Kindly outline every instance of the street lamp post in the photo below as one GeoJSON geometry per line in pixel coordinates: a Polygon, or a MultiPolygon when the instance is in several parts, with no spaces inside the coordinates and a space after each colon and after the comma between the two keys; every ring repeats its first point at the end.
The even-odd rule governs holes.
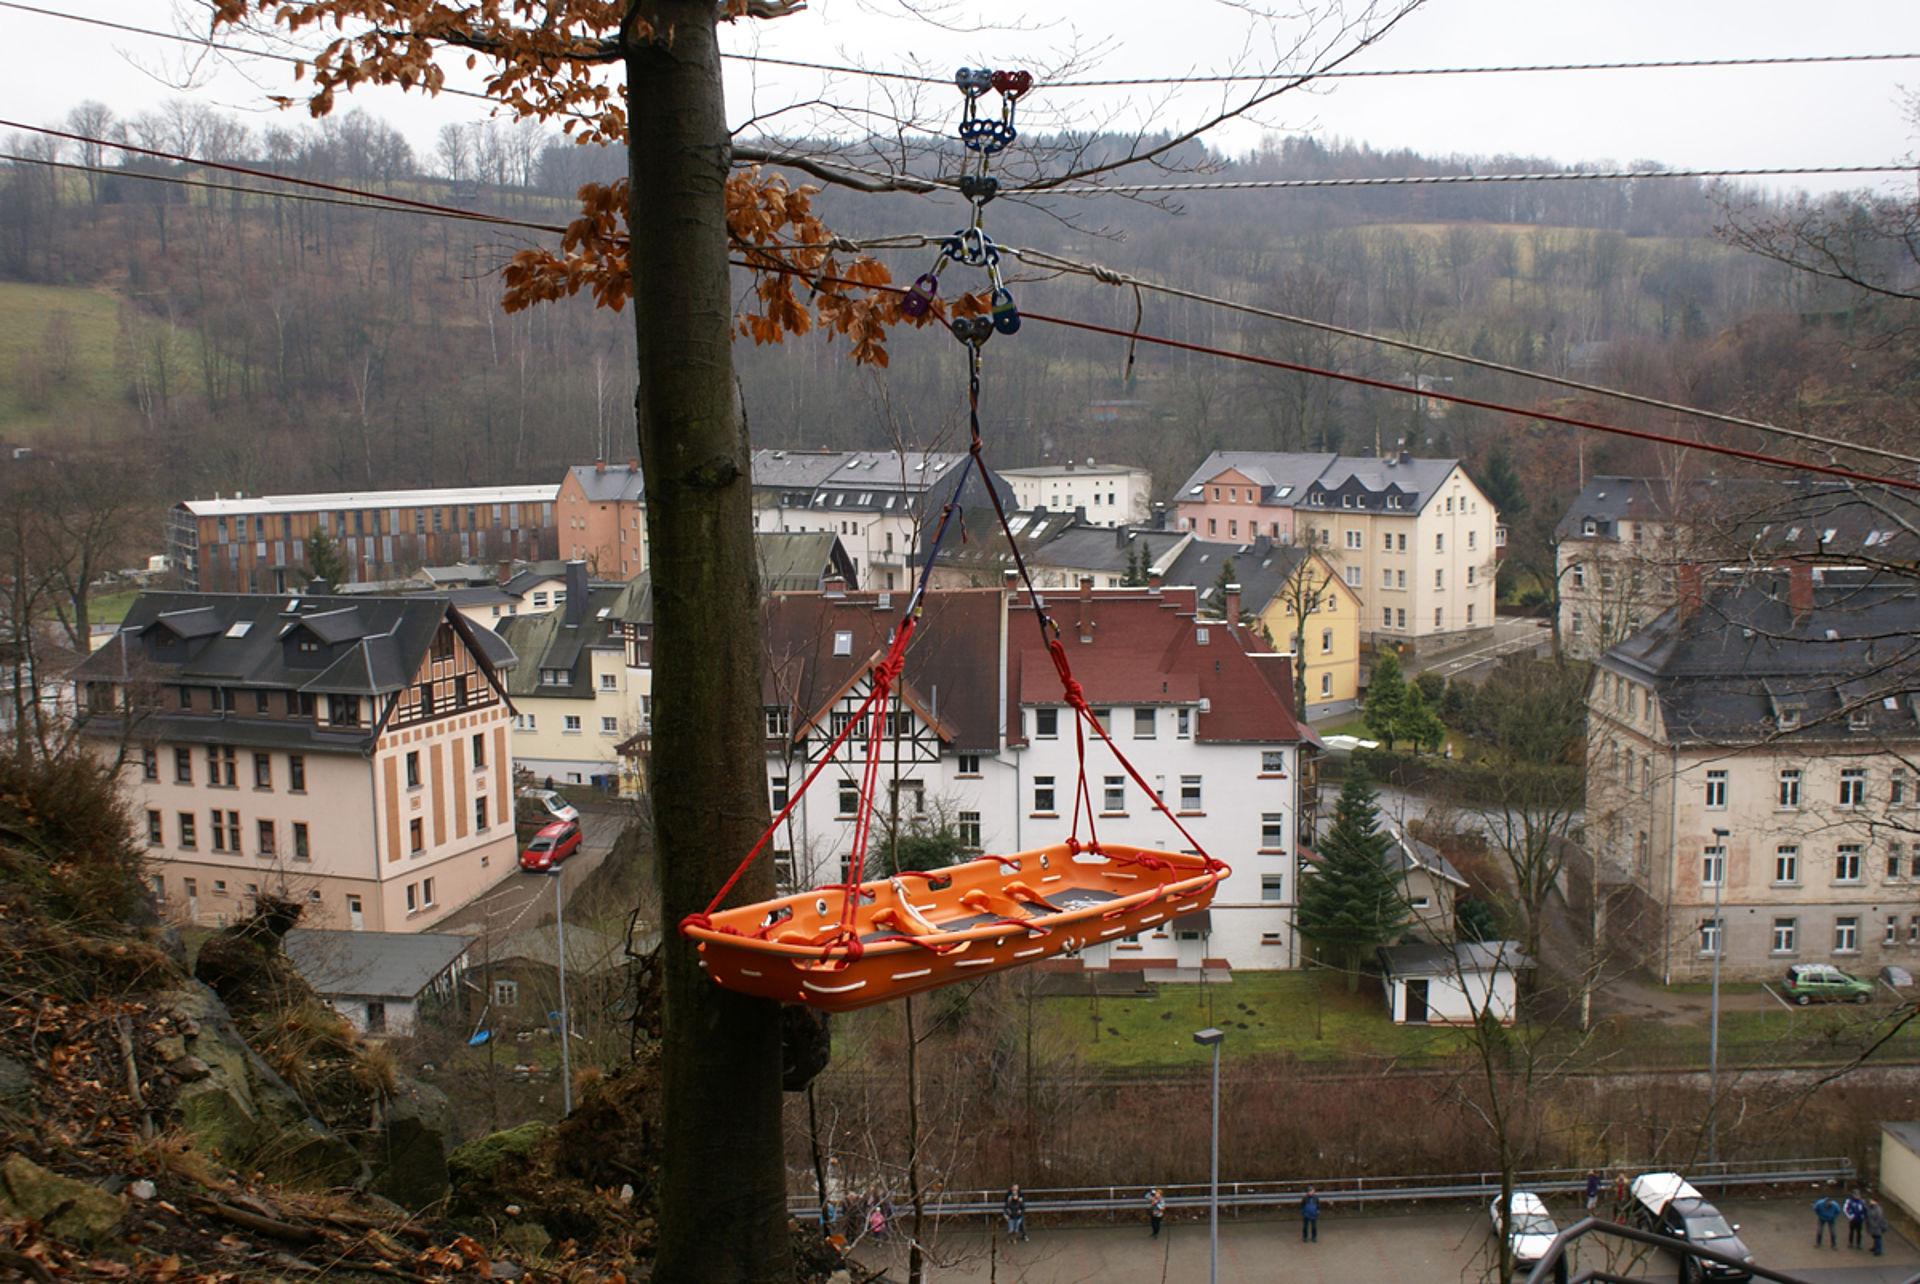
{"type": "Polygon", "coordinates": [[[563,1099],[563,1116],[571,1114],[570,1037],[570,1022],[566,988],[566,964],[564,944],[564,926],[562,896],[562,870],[556,865],[549,871],[555,890],[556,941],[556,958],[559,982],[559,1001],[563,1099]]]}
{"type": "Polygon", "coordinates": [[[1209,1284],[1217,1284],[1218,1237],[1219,1098],[1220,1045],[1224,1038],[1224,1032],[1216,1028],[1209,1028],[1194,1033],[1193,1038],[1198,1045],[1212,1047],[1211,1151],[1209,1213],[1209,1284]]]}
{"type": "Polygon", "coordinates": [[[1710,1021],[1710,1036],[1708,1138],[1709,1163],[1717,1163],[1717,1078],[1720,970],[1721,957],[1724,949],[1724,925],[1721,915],[1722,891],[1726,877],[1730,830],[1716,827],[1712,832],[1718,848],[1714,885],[1714,921],[1710,1021]]]}

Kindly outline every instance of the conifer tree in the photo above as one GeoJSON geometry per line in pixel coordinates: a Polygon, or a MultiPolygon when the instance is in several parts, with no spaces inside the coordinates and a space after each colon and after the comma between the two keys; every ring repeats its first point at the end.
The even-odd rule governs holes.
{"type": "Polygon", "coordinates": [[[1377,653],[1372,669],[1364,705],[1363,718],[1368,731],[1391,751],[1399,739],[1406,738],[1408,733],[1404,725],[1408,691],[1396,652],[1384,649],[1377,653]]]}
{"type": "Polygon", "coordinates": [[[1297,921],[1299,933],[1346,972],[1349,991],[1357,991],[1360,972],[1371,950],[1394,939],[1409,913],[1398,873],[1389,867],[1388,854],[1394,840],[1380,829],[1375,792],[1364,769],[1355,763],[1342,787],[1329,831],[1317,846],[1319,865],[1303,867],[1297,921]]]}
{"type": "Polygon", "coordinates": [[[324,529],[316,528],[307,540],[307,568],[310,580],[324,581],[331,591],[337,592],[349,577],[350,572],[345,559],[338,546],[324,529]]]}

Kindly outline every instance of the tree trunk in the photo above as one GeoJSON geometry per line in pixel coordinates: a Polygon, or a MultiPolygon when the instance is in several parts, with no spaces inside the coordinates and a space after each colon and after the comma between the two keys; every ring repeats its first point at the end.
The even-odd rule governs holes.
{"type": "MultiPolygon", "coordinates": [[[[638,356],[639,445],[644,467],[655,608],[656,698],[653,749],[655,815],[665,924],[662,1189],[656,1278],[681,1283],[791,1280],[782,1153],[780,1026],[776,1004],[719,989],[700,969],[696,951],[672,929],[683,915],[701,910],[768,820],[758,663],[758,596],[751,530],[749,447],[731,364],[731,313],[724,189],[730,158],[712,0],[634,0],[629,15],[648,22],[659,37],[628,52],[631,263],[638,356]]],[[[772,896],[772,866],[762,863],[736,889],[735,903],[772,896]]]]}

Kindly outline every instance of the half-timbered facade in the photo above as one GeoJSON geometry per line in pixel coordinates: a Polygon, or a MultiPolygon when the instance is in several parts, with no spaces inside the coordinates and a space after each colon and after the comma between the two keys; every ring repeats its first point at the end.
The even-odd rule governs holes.
{"type": "Polygon", "coordinates": [[[151,862],[153,888],[164,913],[175,921],[214,925],[243,913],[261,891],[306,903],[308,926],[408,932],[429,926],[511,869],[515,854],[511,790],[510,708],[502,676],[515,659],[503,641],[464,618],[443,599],[146,593],[137,599],[115,637],[73,671],[84,697],[78,728],[98,750],[121,761],[151,862]]]}

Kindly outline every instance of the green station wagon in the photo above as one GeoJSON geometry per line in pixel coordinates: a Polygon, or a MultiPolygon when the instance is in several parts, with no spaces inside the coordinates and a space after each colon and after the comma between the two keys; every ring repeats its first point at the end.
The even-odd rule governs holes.
{"type": "Polygon", "coordinates": [[[1870,1000],[1874,987],[1871,982],[1857,978],[1829,964],[1795,964],[1787,969],[1784,988],[1789,999],[1802,1007],[1816,1001],[1828,1002],[1847,1001],[1863,1004],[1870,1000]]]}

